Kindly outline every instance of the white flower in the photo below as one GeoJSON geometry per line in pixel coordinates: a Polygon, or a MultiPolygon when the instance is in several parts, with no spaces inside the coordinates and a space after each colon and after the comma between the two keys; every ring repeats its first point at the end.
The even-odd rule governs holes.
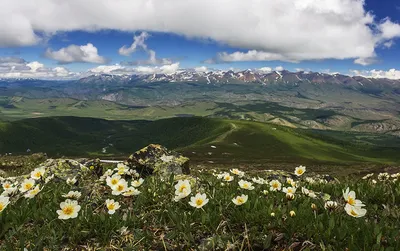
{"type": "Polygon", "coordinates": [[[243,195],[243,194],[240,196],[238,196],[232,199],[232,202],[236,205],[241,205],[247,202],[248,198],[248,195],[243,195]]]}
{"type": "Polygon", "coordinates": [[[41,179],[41,178],[45,173],[45,169],[44,167],[40,167],[35,169],[31,172],[31,178],[37,180],[41,179]]]}
{"type": "Polygon", "coordinates": [[[293,217],[296,215],[295,210],[294,212],[293,210],[289,212],[290,216],[293,217]]]}
{"type": "Polygon", "coordinates": [[[271,217],[275,217],[275,213],[273,212],[269,215],[271,215],[271,217]]]}
{"type": "Polygon", "coordinates": [[[197,193],[196,196],[192,196],[191,199],[192,200],[188,203],[193,207],[198,208],[202,208],[203,206],[209,202],[209,200],[206,195],[207,194],[203,194],[197,193]]]}
{"type": "Polygon", "coordinates": [[[117,185],[120,180],[121,180],[121,176],[117,174],[116,174],[111,177],[107,177],[106,180],[107,185],[111,188],[112,188],[116,185],[117,185]]]}
{"type": "Polygon", "coordinates": [[[216,175],[217,179],[222,179],[226,176],[230,174],[226,172],[223,173],[221,173],[216,175]]]}
{"type": "Polygon", "coordinates": [[[105,173],[104,172],[103,176],[111,176],[113,174],[113,170],[111,169],[107,169],[105,173]]]}
{"type": "Polygon", "coordinates": [[[175,186],[176,191],[175,192],[176,195],[186,192],[190,193],[191,189],[190,181],[188,180],[179,180],[177,184],[175,186]]]}
{"type": "Polygon", "coordinates": [[[1,195],[1,196],[5,196],[8,197],[14,194],[18,191],[18,187],[14,186],[9,188],[8,188],[3,191],[1,195]]]}
{"type": "Polygon", "coordinates": [[[314,199],[318,196],[313,192],[315,191],[310,191],[308,195],[309,197],[314,199]]]}
{"type": "Polygon", "coordinates": [[[244,180],[240,180],[238,183],[241,188],[244,189],[249,190],[253,190],[254,188],[254,187],[251,182],[246,181],[244,180]]]}
{"type": "Polygon", "coordinates": [[[39,183],[35,188],[28,191],[24,195],[25,198],[29,198],[31,199],[33,198],[41,191],[39,183]]]}
{"type": "Polygon", "coordinates": [[[372,178],[371,177],[375,174],[372,173],[368,174],[361,178],[365,180],[366,179],[372,178]]]}
{"type": "Polygon", "coordinates": [[[32,189],[35,184],[35,180],[33,179],[25,179],[21,184],[21,186],[19,190],[23,193],[31,189],[32,189]]]}
{"type": "Polygon", "coordinates": [[[306,170],[306,167],[301,165],[300,166],[295,168],[295,172],[293,173],[297,176],[300,176],[304,174],[306,170]]]}
{"type": "Polygon", "coordinates": [[[288,178],[287,177],[286,182],[292,186],[294,186],[291,184],[295,182],[294,181],[292,178],[288,178]]]}
{"type": "Polygon", "coordinates": [[[230,172],[240,177],[242,177],[246,174],[244,172],[237,169],[231,169],[230,172]]]}
{"type": "Polygon", "coordinates": [[[174,158],[174,156],[168,156],[164,154],[165,155],[162,155],[160,159],[164,162],[166,163],[170,163],[174,158]]]}
{"type": "Polygon", "coordinates": [[[131,185],[136,188],[139,187],[143,184],[144,180],[145,179],[141,178],[138,180],[133,180],[131,181],[131,185]]]}
{"type": "Polygon", "coordinates": [[[174,201],[176,201],[176,202],[188,196],[191,192],[191,186],[189,180],[179,180],[177,184],[175,186],[176,191],[175,192],[176,197],[175,195],[174,201]]]}
{"type": "Polygon", "coordinates": [[[78,180],[74,177],[72,178],[68,178],[66,181],[67,184],[70,185],[74,185],[77,181],[78,180]]]}
{"type": "Polygon", "coordinates": [[[10,202],[9,201],[9,197],[1,196],[0,197],[0,213],[7,207],[10,202]]]}
{"type": "Polygon", "coordinates": [[[383,181],[389,180],[390,179],[390,175],[389,174],[385,172],[386,173],[379,173],[378,178],[378,180],[383,181]]]}
{"type": "Polygon", "coordinates": [[[327,210],[331,210],[331,211],[335,210],[338,206],[337,202],[331,201],[327,201],[324,206],[325,209],[327,210]]]}
{"type": "Polygon", "coordinates": [[[261,185],[265,184],[266,181],[262,178],[258,177],[257,178],[253,177],[252,180],[254,183],[261,185]]]}
{"type": "Polygon", "coordinates": [[[79,199],[81,196],[81,192],[77,191],[70,191],[66,194],[63,194],[62,197],[72,199],[79,199]]]}
{"type": "Polygon", "coordinates": [[[286,187],[288,188],[284,187],[282,190],[283,192],[287,194],[287,193],[294,194],[296,192],[296,188],[292,187],[286,187]]]}
{"type": "Polygon", "coordinates": [[[362,217],[366,215],[367,210],[360,207],[349,205],[351,204],[346,204],[345,209],[346,213],[351,216],[357,218],[362,217]]]}
{"type": "Polygon", "coordinates": [[[7,181],[3,183],[2,186],[4,190],[8,189],[13,187],[13,184],[11,182],[7,181]]]}
{"type": "Polygon", "coordinates": [[[356,196],[354,191],[349,191],[349,188],[348,188],[344,191],[343,192],[343,196],[347,204],[352,205],[350,206],[360,207],[365,206],[361,201],[356,199],[356,196]]]}
{"type": "Polygon", "coordinates": [[[121,179],[120,179],[116,185],[112,187],[112,194],[115,195],[119,195],[123,193],[127,190],[128,185],[126,181],[127,180],[121,179]]]}
{"type": "Polygon", "coordinates": [[[118,163],[117,166],[117,168],[113,170],[116,170],[119,175],[122,175],[127,173],[128,171],[129,173],[129,167],[122,163],[118,163]]]}
{"type": "Polygon", "coordinates": [[[277,180],[273,180],[268,184],[270,184],[271,188],[270,186],[270,191],[280,191],[281,189],[281,183],[277,180]]]}
{"type": "Polygon", "coordinates": [[[131,176],[134,177],[139,177],[140,176],[138,172],[134,169],[129,169],[131,170],[127,173],[131,176]]]}
{"type": "Polygon", "coordinates": [[[72,200],[68,199],[65,201],[60,203],[60,206],[61,210],[57,210],[58,218],[60,219],[64,219],[76,218],[78,215],[79,210],[80,212],[81,207],[76,200],[72,200]]]}
{"type": "Polygon", "coordinates": [[[234,177],[232,176],[228,173],[226,173],[226,174],[223,178],[224,181],[230,182],[234,180],[234,177]]]}
{"type": "Polygon", "coordinates": [[[106,202],[106,206],[108,210],[108,214],[114,214],[116,210],[117,210],[121,207],[120,206],[119,202],[115,202],[114,200],[107,199],[106,202]]]}
{"type": "Polygon", "coordinates": [[[133,187],[128,187],[124,193],[122,195],[126,197],[139,195],[141,192],[135,188],[133,187]]]}

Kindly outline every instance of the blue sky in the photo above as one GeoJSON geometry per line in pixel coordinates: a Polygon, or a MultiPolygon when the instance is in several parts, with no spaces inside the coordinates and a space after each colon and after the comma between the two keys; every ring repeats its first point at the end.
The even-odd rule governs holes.
{"type": "MultiPolygon", "coordinates": [[[[15,7],[12,0],[5,0],[10,7],[21,12],[30,23],[31,31],[25,27],[16,29],[22,33],[10,38],[0,31],[0,58],[22,58],[25,65],[31,62],[37,62],[36,68],[46,68],[49,72],[55,69],[72,72],[69,77],[101,66],[126,65],[130,62],[134,62],[133,68],[141,66],[159,70],[165,65],[179,64],[179,68],[193,68],[204,66],[210,69],[255,69],[265,67],[273,68],[280,66],[293,72],[300,69],[324,72],[338,72],[349,74],[350,71],[368,75],[372,71],[380,71],[383,77],[389,69],[399,69],[398,62],[400,55],[400,2],[393,0],[366,0],[364,5],[358,0],[327,0],[321,5],[309,0],[288,0],[282,1],[266,0],[267,4],[261,4],[257,1],[249,0],[249,10],[241,15],[235,15],[236,8],[228,11],[214,10],[221,17],[203,14],[200,21],[194,16],[184,17],[191,5],[181,6],[170,0],[164,0],[177,9],[176,16],[182,16],[182,20],[174,21],[172,16],[158,17],[157,10],[164,11],[165,6],[158,0],[140,0],[144,4],[152,4],[151,11],[139,19],[131,22],[141,21],[140,26],[121,22],[131,17],[119,17],[117,13],[101,20],[102,7],[81,14],[81,18],[78,10],[64,11],[55,0],[36,0],[41,2],[41,8],[52,10],[56,7],[60,7],[59,14],[43,14],[43,20],[37,20],[39,16],[29,16],[27,11],[38,7],[32,6],[15,7]],[[136,48],[122,56],[118,49],[131,46],[135,36],[140,37],[144,31],[148,34],[136,48]],[[257,13],[259,8],[267,15],[281,10],[286,17],[280,21],[279,16],[269,19],[257,13]],[[70,18],[73,12],[78,22],[67,28],[62,17],[70,18]],[[98,18],[87,20],[89,13],[98,18]],[[369,15],[373,15],[373,21],[365,21],[369,15]],[[151,53],[155,53],[155,59],[151,61],[151,53]],[[294,10],[287,8],[294,5],[294,10]],[[82,47],[91,44],[90,48],[82,47]],[[287,2],[288,6],[279,2],[287,2]],[[90,21],[90,27],[85,26],[90,21]],[[152,20],[160,18],[158,22],[152,20]]],[[[193,1],[193,9],[207,8],[220,2],[222,9],[224,0],[206,1],[197,4],[193,1]]],[[[80,8],[89,6],[92,0],[82,0],[80,8]]],[[[236,5],[239,11],[242,3],[234,0],[231,5],[236,5]]],[[[9,30],[14,28],[14,23],[5,21],[9,30]]],[[[0,75],[9,76],[5,65],[0,75]]],[[[18,75],[14,66],[12,76],[26,76],[22,73],[18,75]]],[[[126,8],[126,6],[111,6],[110,9],[126,8]]],[[[7,16],[0,17],[5,20],[7,16]]]]}

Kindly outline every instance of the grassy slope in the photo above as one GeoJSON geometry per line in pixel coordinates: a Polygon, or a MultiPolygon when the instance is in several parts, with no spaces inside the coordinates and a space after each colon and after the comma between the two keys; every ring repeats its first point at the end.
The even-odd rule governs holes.
{"type": "Polygon", "coordinates": [[[316,132],[293,129],[255,122],[200,118],[177,118],[152,121],[110,121],[98,119],[70,117],[51,117],[16,121],[5,123],[0,123],[0,153],[9,152],[24,152],[28,148],[35,152],[42,151],[54,156],[64,155],[77,156],[126,155],[150,143],[157,143],[162,144],[172,149],[178,149],[193,159],[204,160],[218,160],[227,162],[240,161],[257,161],[284,162],[288,163],[301,161],[306,163],[321,162],[341,163],[354,162],[392,163],[396,161],[396,154],[400,146],[400,139],[391,138],[391,144],[385,146],[385,142],[369,140],[367,134],[363,134],[363,141],[356,140],[360,135],[333,133],[326,132],[322,135],[316,132]],[[101,153],[103,147],[107,147],[107,154],[101,153]],[[210,148],[215,145],[216,149],[210,148]]]}

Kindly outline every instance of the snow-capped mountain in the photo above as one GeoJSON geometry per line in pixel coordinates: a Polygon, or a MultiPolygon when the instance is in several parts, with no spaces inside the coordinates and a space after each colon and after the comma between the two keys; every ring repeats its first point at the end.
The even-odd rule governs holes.
{"type": "Polygon", "coordinates": [[[400,86],[400,80],[381,79],[367,78],[359,76],[350,76],[339,74],[330,74],[314,72],[303,72],[273,71],[268,73],[252,70],[247,70],[235,72],[231,70],[227,71],[219,71],[199,72],[187,70],[183,71],[178,71],[172,74],[164,74],[160,73],[150,74],[116,75],[104,74],[92,75],[79,80],[80,83],[108,83],[112,82],[123,83],[128,83],[137,81],[150,83],[161,82],[170,83],[179,82],[194,83],[217,84],[245,84],[249,83],[265,85],[281,83],[282,84],[290,84],[294,85],[302,83],[308,83],[321,84],[325,83],[342,85],[347,86],[365,86],[376,85],[376,87],[381,85],[400,86]]]}

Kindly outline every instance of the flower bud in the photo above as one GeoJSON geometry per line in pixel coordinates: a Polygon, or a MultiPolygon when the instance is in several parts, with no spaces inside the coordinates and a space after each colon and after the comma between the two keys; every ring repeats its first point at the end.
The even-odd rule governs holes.
{"type": "Polygon", "coordinates": [[[295,194],[289,193],[286,194],[286,199],[290,201],[290,200],[294,200],[295,196],[293,195],[295,194]]]}

